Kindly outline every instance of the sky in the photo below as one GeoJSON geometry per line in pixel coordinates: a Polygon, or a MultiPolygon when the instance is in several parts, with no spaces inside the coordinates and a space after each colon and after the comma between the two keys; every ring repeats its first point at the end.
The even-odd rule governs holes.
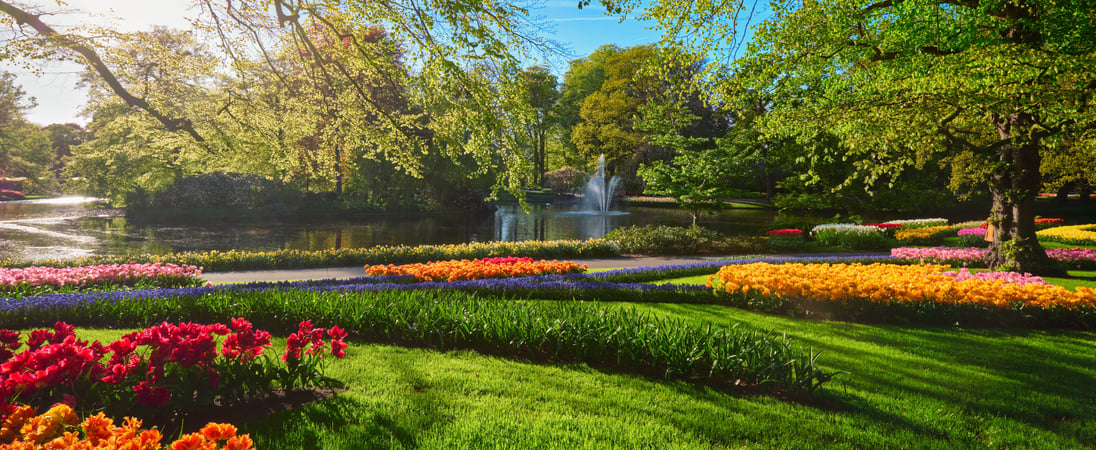
{"type": "MultiPolygon", "coordinates": [[[[548,0],[532,14],[543,17],[556,31],[548,36],[563,44],[571,50],[571,54],[552,67],[561,80],[568,60],[588,55],[601,45],[612,44],[627,47],[657,42],[659,38],[658,32],[645,29],[650,25],[631,19],[621,22],[618,18],[606,16],[596,1],[581,10],[577,8],[577,0],[548,0]]],[[[59,29],[89,21],[101,24],[112,24],[121,31],[142,31],[157,25],[188,29],[187,17],[197,12],[187,10],[192,0],[69,0],[67,9],[80,11],[79,13],[43,16],[43,20],[59,29]]],[[[78,74],[81,69],[75,63],[46,65],[39,76],[8,61],[0,61],[0,69],[15,73],[17,80],[29,97],[34,97],[39,105],[25,113],[29,121],[41,125],[73,122],[86,125],[88,118],[78,115],[86,100],[86,92],[77,87],[78,74]]],[[[36,0],[23,3],[55,9],[55,2],[50,0],[36,0]]]]}

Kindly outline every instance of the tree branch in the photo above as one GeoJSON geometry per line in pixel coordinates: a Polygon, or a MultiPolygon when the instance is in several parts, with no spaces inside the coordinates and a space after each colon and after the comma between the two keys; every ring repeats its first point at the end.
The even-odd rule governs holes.
{"type": "Polygon", "coordinates": [[[44,23],[35,15],[26,12],[4,1],[0,1],[0,11],[14,18],[18,25],[28,25],[45,38],[61,47],[74,51],[81,55],[104,80],[115,94],[124,101],[127,105],[144,110],[156,119],[169,131],[183,131],[187,133],[196,141],[201,143],[206,140],[194,129],[190,119],[170,117],[152,106],[144,99],[135,96],[123,87],[117,78],[91,47],[80,43],[70,37],[60,33],[44,23]]]}

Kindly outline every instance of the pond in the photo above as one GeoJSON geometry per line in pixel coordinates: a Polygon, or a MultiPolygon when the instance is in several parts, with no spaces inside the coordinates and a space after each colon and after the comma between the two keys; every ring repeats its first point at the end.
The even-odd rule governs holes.
{"type": "MultiPolygon", "coordinates": [[[[136,223],[126,219],[120,210],[98,207],[94,199],[83,197],[0,202],[0,259],[34,260],[95,255],[158,254],[183,251],[236,250],[268,251],[282,249],[315,250],[370,247],[381,245],[413,245],[463,243],[478,241],[506,241],[584,239],[602,236],[609,231],[623,226],[655,224],[686,226],[691,223],[689,213],[674,208],[652,207],[622,207],[608,214],[582,214],[577,204],[554,204],[534,205],[528,214],[516,205],[499,205],[494,212],[434,214],[411,217],[384,217],[362,221],[336,220],[319,222],[294,220],[253,223],[136,223]]],[[[731,235],[757,235],[770,227],[778,215],[773,210],[729,209],[712,216],[703,216],[699,224],[731,235]]]]}

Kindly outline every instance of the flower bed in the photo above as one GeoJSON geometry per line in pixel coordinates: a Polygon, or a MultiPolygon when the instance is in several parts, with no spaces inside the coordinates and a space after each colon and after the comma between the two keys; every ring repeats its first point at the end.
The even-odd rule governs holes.
{"type": "Polygon", "coordinates": [[[852,224],[824,224],[813,227],[810,235],[823,246],[834,246],[856,250],[874,250],[888,247],[886,235],[882,229],[877,227],[852,224]]]}
{"type": "Polygon", "coordinates": [[[287,390],[334,383],[322,375],[319,364],[327,353],[339,359],[344,356],[346,332],[337,326],[326,330],[313,327],[310,321],[301,322],[297,332],[290,335],[280,363],[269,357],[270,334],[252,327],[249,321],[237,317],[226,324],[165,323],[126,335],[108,345],[76,339],[73,326],[58,321],[53,328],[32,331],[24,344],[18,331],[0,330],[0,410],[8,411],[15,400],[31,405],[45,405],[65,399],[86,410],[103,409],[112,413],[143,413],[150,416],[182,409],[229,405],[270,394],[276,389],[287,390]]]}
{"type": "MultiPolygon", "coordinates": [[[[142,421],[127,416],[122,426],[115,426],[114,421],[100,412],[80,422],[76,413],[68,404],[57,404],[41,415],[36,415],[36,408],[24,405],[11,407],[9,412],[0,413],[0,449],[36,449],[40,448],[55,449],[160,449],[163,435],[158,429],[142,429],[142,421]],[[73,427],[77,428],[76,432],[71,431],[73,427]]],[[[199,432],[187,434],[169,444],[169,449],[244,450],[253,448],[253,442],[248,434],[238,435],[236,427],[230,424],[208,423],[199,432]]]]}
{"type": "Polygon", "coordinates": [[[962,228],[957,231],[957,235],[959,239],[959,243],[960,247],[974,247],[985,246],[989,242],[985,241],[986,227],[969,227],[967,228],[962,228]]]}
{"type": "Polygon", "coordinates": [[[1062,226],[1036,231],[1037,236],[1040,240],[1075,245],[1096,246],[1096,224],[1088,224],[1084,225],[1062,226]]]}
{"type": "Polygon", "coordinates": [[[895,237],[900,244],[905,245],[939,245],[943,243],[945,237],[949,235],[953,232],[953,228],[944,224],[943,226],[934,226],[910,228],[905,228],[896,232],[895,237]]]}
{"type": "Polygon", "coordinates": [[[480,242],[446,245],[402,246],[380,246],[365,248],[325,250],[319,251],[284,250],[265,252],[243,251],[223,251],[193,252],[159,255],[148,254],[122,257],[96,256],[71,260],[48,260],[31,263],[23,261],[0,261],[0,266],[11,267],[23,267],[33,265],[55,267],[68,267],[131,262],[146,263],[165,263],[200,266],[206,271],[343,266],[412,263],[456,259],[469,259],[493,257],[522,256],[545,259],[607,257],[620,256],[620,251],[616,244],[603,239],[591,239],[586,241],[572,240],[505,242],[480,242]]]}
{"type": "Polygon", "coordinates": [[[1096,317],[1096,290],[1079,286],[1075,292],[1058,286],[1042,284],[1028,276],[1004,276],[988,279],[962,274],[944,275],[945,266],[934,265],[852,264],[789,264],[777,265],[757,263],[748,265],[724,267],[711,279],[714,290],[744,305],[787,312],[797,310],[830,318],[848,319],[853,318],[870,321],[914,321],[935,324],[1044,326],[1050,324],[1085,328],[1091,327],[1096,317]]]}
{"type": "MultiPolygon", "coordinates": [[[[927,248],[909,247],[893,248],[890,255],[897,259],[914,262],[970,267],[984,267],[984,259],[988,252],[988,249],[971,248],[935,247],[927,248]]],[[[1071,269],[1082,270],[1096,270],[1096,250],[1084,248],[1075,248],[1071,249],[1047,249],[1046,254],[1052,259],[1062,262],[1071,269]]]]}
{"type": "Polygon", "coordinates": [[[773,250],[779,251],[799,249],[805,245],[805,234],[803,230],[797,229],[778,229],[772,230],[765,233],[769,240],[770,245],[773,250]]]}
{"type": "Polygon", "coordinates": [[[917,219],[895,220],[886,221],[887,224],[898,224],[903,226],[903,229],[909,229],[929,227],[945,226],[948,225],[948,220],[943,218],[929,218],[925,219],[917,219]]]}
{"type": "Polygon", "coordinates": [[[904,228],[905,226],[901,224],[897,223],[877,223],[873,224],[867,224],[864,226],[870,226],[875,227],[881,229],[888,238],[894,238],[894,234],[899,230],[904,228]]]}
{"type": "Polygon", "coordinates": [[[200,278],[202,269],[196,266],[153,263],[143,264],[130,263],[66,268],[34,267],[9,269],[0,267],[0,295],[15,296],[54,291],[95,288],[106,289],[127,286],[163,287],[167,288],[200,285],[204,282],[200,278]]]}
{"type": "Polygon", "coordinates": [[[420,264],[365,266],[366,275],[411,275],[420,281],[441,281],[474,280],[489,278],[512,277],[549,274],[579,273],[586,270],[587,266],[568,261],[535,261],[531,258],[507,257],[509,258],[489,258],[470,260],[459,260],[442,261],[420,264]]]}

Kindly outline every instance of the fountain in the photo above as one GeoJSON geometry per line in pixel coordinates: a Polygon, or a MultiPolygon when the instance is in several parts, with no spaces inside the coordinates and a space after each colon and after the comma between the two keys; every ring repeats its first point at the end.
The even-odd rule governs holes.
{"type": "Polygon", "coordinates": [[[613,195],[621,180],[617,177],[613,176],[606,180],[605,169],[605,157],[603,153],[598,159],[596,171],[587,184],[584,190],[583,205],[583,211],[588,213],[603,214],[610,212],[610,208],[613,195]]]}
{"type": "Polygon", "coordinates": [[[580,209],[561,213],[557,216],[575,216],[579,218],[579,228],[583,230],[586,237],[598,237],[602,236],[614,227],[612,223],[619,222],[619,218],[610,217],[630,214],[626,211],[611,210],[613,196],[616,189],[622,181],[615,175],[606,179],[605,168],[605,156],[601,155],[598,160],[596,170],[584,189],[583,199],[580,209]]]}

